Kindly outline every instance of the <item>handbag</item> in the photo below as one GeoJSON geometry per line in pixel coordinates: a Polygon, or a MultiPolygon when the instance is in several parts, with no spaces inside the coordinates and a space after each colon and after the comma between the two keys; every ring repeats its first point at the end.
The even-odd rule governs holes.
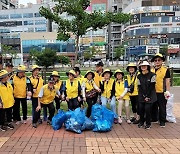
{"type": "Polygon", "coordinates": [[[97,90],[95,89],[93,89],[85,93],[87,99],[88,98],[92,98],[96,96],[97,90]]]}
{"type": "Polygon", "coordinates": [[[137,72],[136,74],[133,81],[129,87],[128,86],[128,91],[129,93],[133,93],[134,91],[134,84],[137,76],[137,72]]]}

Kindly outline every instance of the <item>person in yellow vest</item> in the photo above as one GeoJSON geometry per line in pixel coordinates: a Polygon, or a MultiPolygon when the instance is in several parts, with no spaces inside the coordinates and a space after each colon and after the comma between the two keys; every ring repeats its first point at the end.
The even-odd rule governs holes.
{"type": "Polygon", "coordinates": [[[124,73],[119,69],[115,71],[114,77],[116,78],[115,81],[115,96],[118,102],[118,123],[121,124],[122,124],[122,120],[121,115],[122,117],[122,112],[123,104],[125,104],[126,118],[127,123],[129,124],[131,123],[130,118],[130,113],[129,100],[130,100],[128,92],[128,81],[126,80],[124,80],[124,73]]]}
{"type": "Polygon", "coordinates": [[[98,88],[93,79],[94,79],[94,72],[90,71],[87,71],[87,72],[84,77],[85,79],[82,85],[82,89],[83,99],[86,103],[87,101],[88,106],[87,111],[87,117],[90,117],[91,115],[91,111],[92,107],[96,102],[96,98],[97,94],[95,93],[101,92],[100,88],[98,88]]]}
{"type": "Polygon", "coordinates": [[[26,69],[27,68],[23,65],[19,65],[17,69],[17,73],[14,76],[12,80],[12,84],[14,91],[14,95],[15,103],[13,107],[13,120],[16,121],[16,124],[20,124],[21,120],[20,113],[20,103],[21,103],[23,115],[23,121],[26,125],[27,119],[27,102],[26,97],[31,97],[32,95],[32,87],[30,79],[25,75],[26,69]]]}
{"type": "Polygon", "coordinates": [[[9,73],[5,70],[1,70],[0,73],[0,129],[1,131],[5,131],[8,129],[6,128],[13,129],[14,129],[14,127],[11,122],[12,122],[12,108],[14,104],[13,89],[12,85],[8,82],[9,78],[9,73]],[[5,122],[5,118],[6,116],[6,120],[5,122]],[[6,121],[7,123],[7,124],[5,123],[6,121]]]}
{"type": "MultiPolygon", "coordinates": [[[[55,86],[59,89],[61,95],[62,93],[63,82],[60,80],[60,76],[57,71],[53,71],[51,75],[51,78],[52,76],[55,82],[55,86]]],[[[56,97],[58,96],[55,97],[56,108],[57,112],[60,108],[60,105],[61,97],[56,97]]]]}
{"type": "Polygon", "coordinates": [[[165,127],[166,117],[166,108],[167,100],[170,96],[170,70],[164,66],[163,65],[163,61],[165,61],[165,59],[162,54],[156,54],[152,59],[151,61],[154,62],[154,68],[156,76],[156,85],[155,85],[157,97],[157,102],[153,103],[152,112],[152,121],[155,122],[159,120],[160,126],[161,127],[165,127]],[[158,114],[159,112],[159,116],[158,114]]]}
{"type": "Polygon", "coordinates": [[[55,96],[60,96],[60,94],[59,89],[55,86],[55,82],[53,78],[51,76],[48,80],[48,84],[44,85],[41,89],[38,96],[38,105],[36,109],[35,116],[33,120],[33,127],[36,128],[37,128],[37,123],[40,116],[41,110],[41,108],[46,107],[48,108],[49,114],[48,120],[47,123],[49,125],[51,125],[51,122],[54,115],[55,111],[54,103],[53,102],[55,98],[55,96]]]}
{"type": "MultiPolygon", "coordinates": [[[[116,105],[115,90],[115,83],[114,79],[111,78],[113,74],[111,71],[112,70],[106,69],[105,69],[102,75],[102,77],[104,77],[100,84],[101,94],[101,102],[103,106],[106,106],[107,103],[110,103],[111,109],[116,115],[116,105]]],[[[116,123],[118,123],[117,119],[114,119],[114,123],[118,124],[116,123]]]]}
{"type": "MultiPolygon", "coordinates": [[[[74,70],[76,74],[76,78],[79,82],[81,86],[84,80],[84,76],[81,75],[81,71],[80,71],[79,67],[74,67],[73,71],[74,70]]],[[[83,99],[82,92],[80,96],[81,100],[79,103],[79,107],[81,107],[83,104],[83,99]]]]}
{"type": "Polygon", "coordinates": [[[79,103],[81,100],[80,96],[81,94],[81,86],[79,81],[75,78],[76,74],[74,70],[70,70],[70,71],[66,73],[68,77],[68,78],[65,82],[63,86],[63,93],[62,97],[64,101],[64,98],[67,102],[69,111],[70,110],[74,110],[79,107],[79,103]]]}
{"type": "Polygon", "coordinates": [[[126,69],[129,74],[127,75],[128,87],[128,92],[129,94],[132,107],[132,109],[134,116],[131,120],[132,123],[133,121],[133,124],[138,124],[139,122],[139,110],[138,95],[138,90],[137,77],[138,73],[137,70],[137,66],[135,64],[131,63],[127,66],[127,68],[126,69]]]}
{"type": "MultiPolygon", "coordinates": [[[[32,99],[32,116],[34,119],[34,116],[36,109],[38,105],[38,95],[40,91],[40,90],[43,86],[43,82],[44,82],[42,78],[39,74],[39,73],[41,69],[38,65],[33,65],[32,68],[32,76],[31,74],[30,79],[32,86],[33,90],[32,99]]],[[[39,123],[42,123],[42,121],[39,116],[39,123]]]]}
{"type": "MultiPolygon", "coordinates": [[[[104,65],[102,61],[100,61],[96,63],[96,71],[93,73],[95,74],[94,81],[96,85],[100,88],[100,82],[101,82],[103,78],[102,75],[103,71],[103,67],[104,65]]],[[[100,102],[100,97],[99,93],[97,93],[96,100],[96,102],[100,102]]]]}

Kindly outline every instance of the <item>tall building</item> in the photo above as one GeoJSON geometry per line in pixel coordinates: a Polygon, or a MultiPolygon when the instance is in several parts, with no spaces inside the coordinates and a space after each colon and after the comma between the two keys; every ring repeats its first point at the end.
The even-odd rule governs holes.
{"type": "Polygon", "coordinates": [[[160,1],[151,1],[139,0],[134,2],[133,2],[127,7],[123,10],[123,12],[132,14],[132,18],[129,24],[124,25],[122,29],[123,39],[123,41],[129,44],[129,47],[127,51],[128,57],[132,57],[129,59],[136,59],[138,55],[143,54],[153,54],[157,53],[162,46],[169,46],[169,50],[168,51],[171,55],[176,56],[180,51],[179,47],[178,47],[180,43],[180,5],[175,5],[178,4],[179,0],[176,0],[177,3],[172,2],[172,0],[167,0],[165,1],[161,0],[161,4],[160,1]],[[148,6],[144,6],[145,2],[148,6]],[[149,5],[150,1],[152,5],[149,5]],[[155,4],[159,6],[154,6],[155,4]],[[168,5],[164,5],[164,3],[166,4],[168,5]]]}
{"type": "Polygon", "coordinates": [[[180,0],[143,0],[142,2],[142,6],[169,6],[176,5],[180,5],[180,0]]]}

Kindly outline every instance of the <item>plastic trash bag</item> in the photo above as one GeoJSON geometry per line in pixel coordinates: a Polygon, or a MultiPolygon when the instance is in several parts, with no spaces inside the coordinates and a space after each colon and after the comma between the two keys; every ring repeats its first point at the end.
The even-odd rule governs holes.
{"type": "Polygon", "coordinates": [[[106,120],[97,120],[96,119],[95,124],[93,131],[96,132],[106,132],[111,131],[112,125],[110,121],[106,120]]]}
{"type": "Polygon", "coordinates": [[[52,118],[52,126],[54,130],[59,130],[62,126],[66,119],[66,115],[64,111],[60,110],[59,110],[57,114],[52,118]]]}
{"type": "Polygon", "coordinates": [[[106,120],[110,122],[112,126],[114,122],[114,118],[116,117],[116,114],[110,110],[103,106],[102,108],[103,110],[102,114],[103,112],[103,120],[106,120]]]}
{"type": "Polygon", "coordinates": [[[65,123],[66,130],[72,131],[77,133],[80,134],[81,134],[81,127],[82,127],[77,121],[75,118],[72,118],[68,119],[65,123]]]}
{"type": "Polygon", "coordinates": [[[94,124],[89,118],[85,117],[85,121],[83,125],[81,130],[92,130],[94,128],[94,124]]]}
{"type": "Polygon", "coordinates": [[[70,111],[66,112],[66,116],[67,118],[65,122],[65,123],[66,130],[72,131],[80,134],[82,131],[81,132],[82,128],[82,127],[85,122],[85,116],[86,118],[85,113],[85,109],[78,108],[73,111],[70,111]]]}
{"type": "Polygon", "coordinates": [[[102,105],[98,104],[96,104],[92,106],[92,108],[91,117],[93,121],[98,119],[102,119],[103,114],[102,113],[102,105]]]}
{"type": "Polygon", "coordinates": [[[166,120],[169,122],[176,123],[176,119],[173,113],[174,100],[174,96],[172,93],[167,102],[166,109],[166,120]]]}

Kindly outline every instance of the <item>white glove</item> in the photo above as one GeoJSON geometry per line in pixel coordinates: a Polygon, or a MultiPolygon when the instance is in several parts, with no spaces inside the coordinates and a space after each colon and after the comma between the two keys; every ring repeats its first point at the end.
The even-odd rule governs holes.
{"type": "Polygon", "coordinates": [[[167,100],[168,100],[171,95],[169,91],[165,91],[167,92],[164,92],[164,95],[167,100]]]}

